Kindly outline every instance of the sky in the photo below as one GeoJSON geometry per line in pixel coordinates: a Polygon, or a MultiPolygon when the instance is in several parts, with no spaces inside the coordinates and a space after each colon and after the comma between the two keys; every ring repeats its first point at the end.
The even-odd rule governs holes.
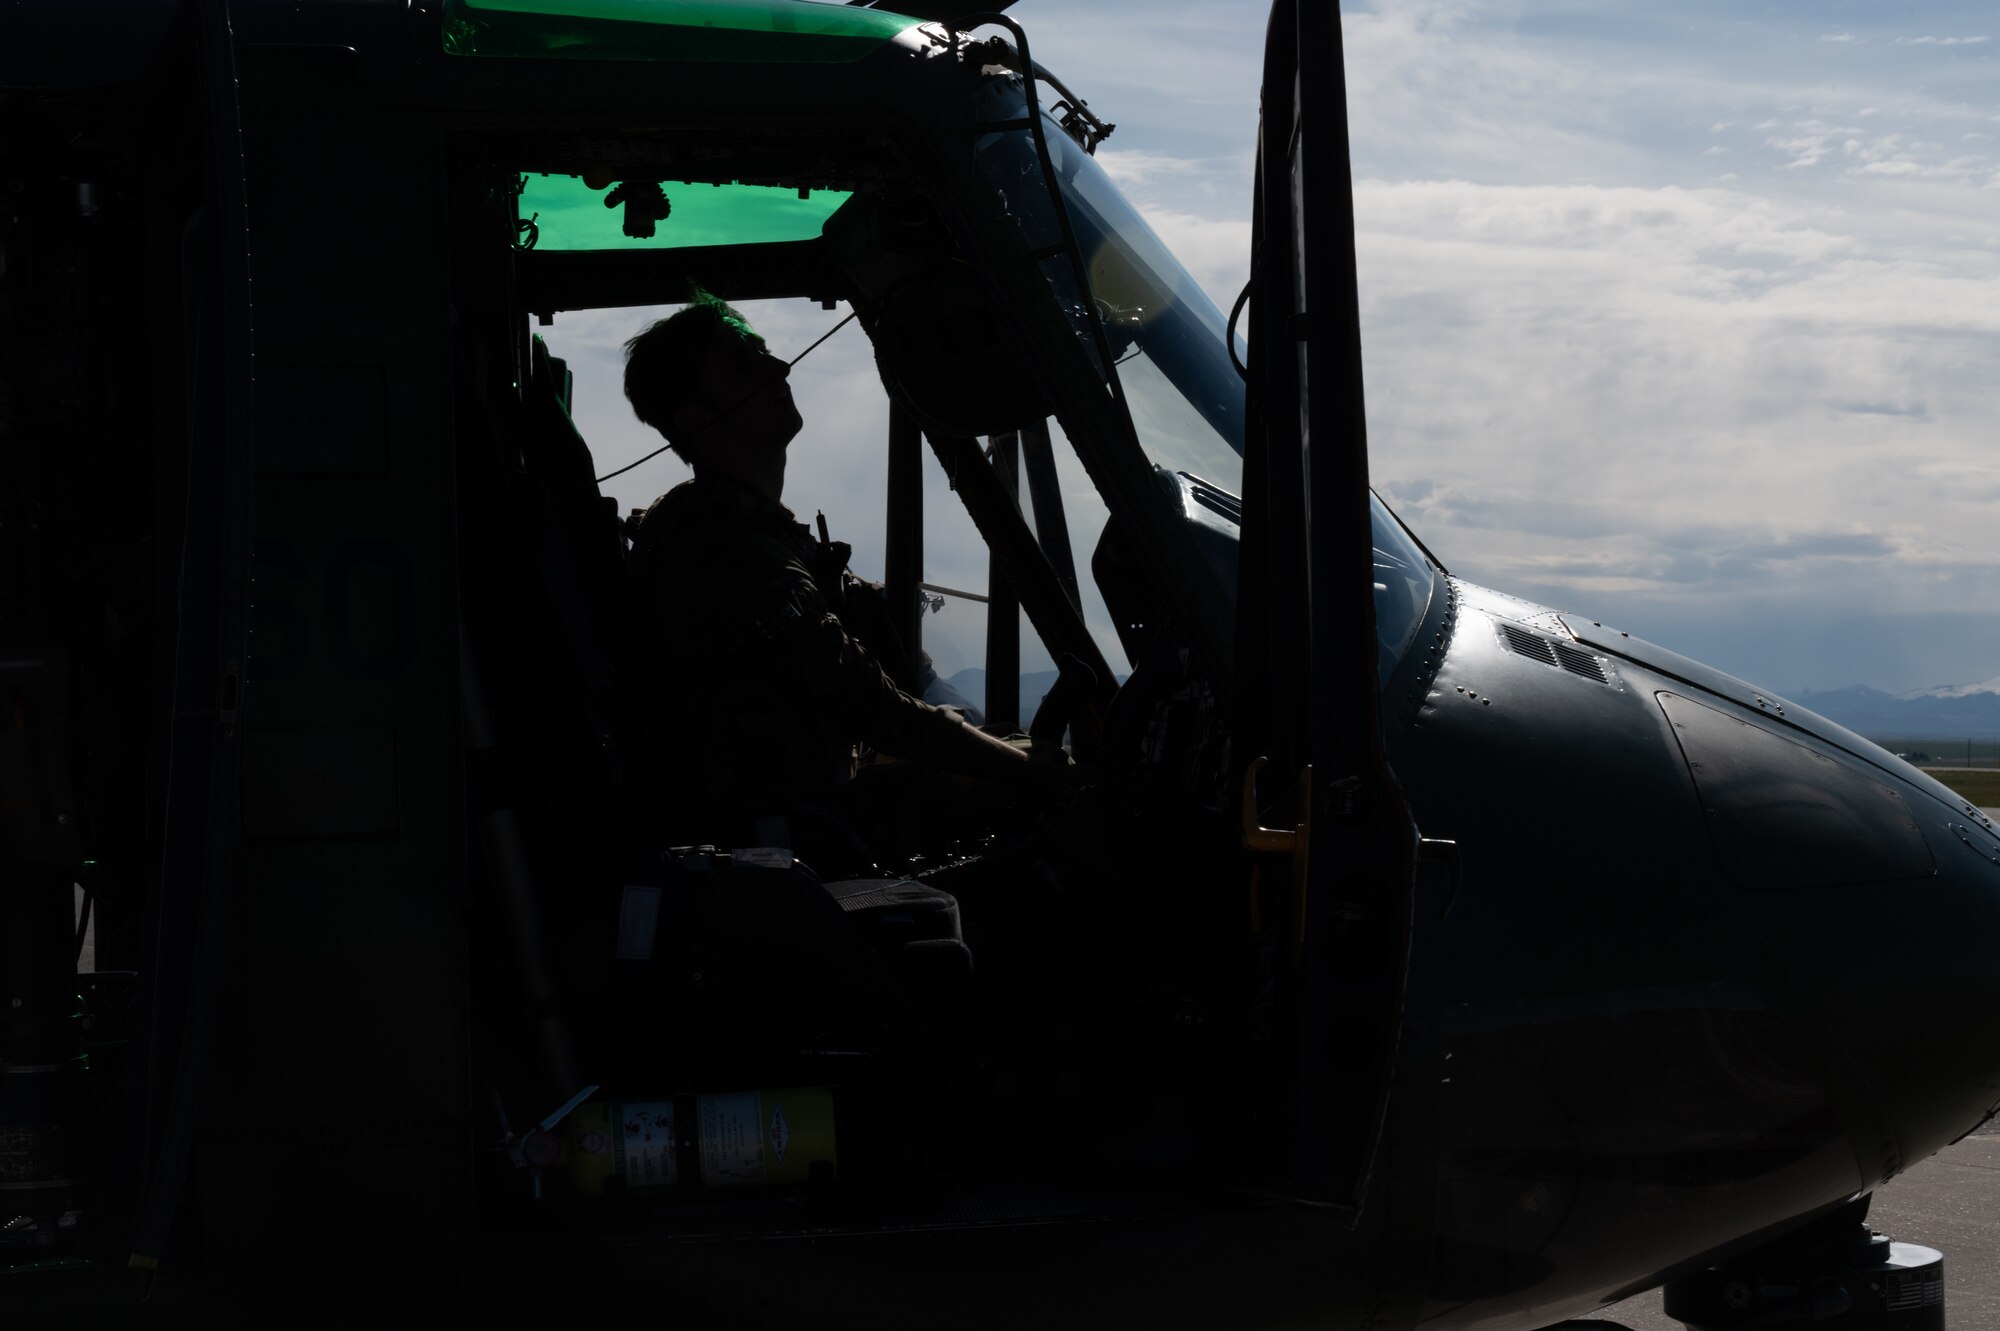
{"type": "MultiPolygon", "coordinates": [[[[1455,575],[1609,623],[1791,696],[1858,683],[1893,692],[2000,677],[2000,244],[2000,13],[1983,4],[1513,3],[1467,0],[1353,0],[1343,5],[1372,476],[1378,489],[1455,575]]],[[[1115,0],[1019,0],[1034,55],[1118,128],[1097,158],[1224,309],[1244,283],[1265,5],[1115,0]]],[[[822,507],[863,573],[879,575],[880,535],[841,520],[880,508],[882,411],[865,340],[851,325],[800,364],[793,380],[809,429],[796,446],[786,499],[805,516],[822,507]]],[[[656,445],[617,397],[617,348],[648,312],[560,315],[550,340],[578,371],[578,420],[607,470],[656,445]]],[[[944,585],[984,589],[984,560],[933,474],[925,574],[944,585]]],[[[749,311],[781,354],[793,355],[843,315],[796,303],[749,311]]],[[[957,602],[925,623],[944,672],[978,659],[973,609],[957,602]]],[[[664,457],[605,487],[643,506],[688,473],[664,457]]],[[[1087,513],[1072,523],[1080,553],[1094,540],[1087,513]]]]}

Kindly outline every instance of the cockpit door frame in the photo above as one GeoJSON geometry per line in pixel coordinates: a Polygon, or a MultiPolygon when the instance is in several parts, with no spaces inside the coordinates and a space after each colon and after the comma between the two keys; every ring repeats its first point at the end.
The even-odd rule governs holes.
{"type": "Polygon", "coordinates": [[[1262,680],[1265,706],[1244,718],[1243,760],[1267,752],[1283,771],[1300,772],[1295,855],[1308,854],[1294,941],[1297,1034],[1292,1190],[1359,1221],[1382,1138],[1402,1018],[1417,830],[1385,757],[1379,699],[1368,466],[1340,17],[1334,0],[1275,0],[1268,28],[1254,226],[1249,421],[1237,655],[1246,681],[1262,680]]]}
{"type": "Polygon", "coordinates": [[[159,879],[145,962],[146,980],[134,1009],[130,1066],[152,1070],[142,1093],[122,1096],[108,1170],[98,1186],[100,1232],[127,1249],[132,1267],[156,1267],[172,1240],[195,1143],[228,943],[230,905],[240,885],[241,714],[246,704],[253,489],[253,316],[244,151],[231,14],[227,0],[203,0],[192,7],[185,69],[200,107],[202,196],[182,239],[186,328],[186,508],[178,578],[159,879]]]}

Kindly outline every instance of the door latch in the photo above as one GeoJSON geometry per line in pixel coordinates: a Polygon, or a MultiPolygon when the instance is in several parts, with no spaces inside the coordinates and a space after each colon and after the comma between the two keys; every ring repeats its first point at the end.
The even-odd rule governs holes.
{"type": "MultiPolygon", "coordinates": [[[[1302,770],[1297,782],[1298,823],[1292,829],[1265,827],[1258,810],[1257,789],[1259,775],[1270,761],[1262,755],[1250,761],[1244,774],[1242,797],[1242,834],[1245,850],[1286,855],[1290,858],[1292,958],[1295,967],[1302,960],[1306,917],[1307,875],[1311,838],[1311,804],[1312,770],[1309,764],[1302,770]]],[[[1261,869],[1253,864],[1251,880],[1251,914],[1253,931],[1262,932],[1261,869]]]]}

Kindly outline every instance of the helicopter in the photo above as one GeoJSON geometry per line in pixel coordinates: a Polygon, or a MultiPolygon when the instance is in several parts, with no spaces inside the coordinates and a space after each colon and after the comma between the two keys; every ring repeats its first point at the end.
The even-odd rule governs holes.
{"type": "Polygon", "coordinates": [[[1225,315],[1092,160],[1109,126],[1032,56],[1030,32],[1005,14],[765,0],[134,2],[111,19],[46,4],[5,56],[5,407],[6,973],[0,1073],[11,1285],[48,1310],[296,1298],[303,1276],[341,1313],[550,1312],[568,1307],[879,1325],[1141,1318],[1157,1323],[1546,1328],[1658,1285],[1690,1326],[1943,1326],[1937,1254],[1867,1230],[1868,1194],[1999,1109],[2000,828],[1934,780],[1799,706],[1609,626],[1454,579],[1369,488],[1338,7],[1277,0],[1267,43],[1250,290],[1225,315]],[[723,298],[849,305],[872,346],[886,398],[883,601],[905,644],[922,644],[925,449],[988,548],[986,713],[1072,751],[1097,780],[1060,807],[926,804],[907,856],[875,877],[825,882],[777,846],[634,846],[621,821],[615,690],[624,532],[574,420],[571,376],[533,329],[560,312],[674,303],[696,282],[723,298]],[[1014,715],[1022,614],[1061,677],[1031,719],[1014,715]],[[1106,515],[1080,568],[1065,485],[1087,484],[1106,515]],[[96,911],[98,970],[76,973],[73,883],[96,911]],[[1086,586],[1106,607],[1123,667],[1085,622],[1086,586]]]}

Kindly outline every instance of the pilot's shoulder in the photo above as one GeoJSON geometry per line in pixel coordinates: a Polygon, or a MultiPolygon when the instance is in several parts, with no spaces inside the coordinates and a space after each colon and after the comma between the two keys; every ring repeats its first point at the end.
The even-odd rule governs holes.
{"type": "Polygon", "coordinates": [[[739,507],[719,500],[714,490],[691,480],[660,497],[642,516],[634,533],[633,557],[641,562],[667,554],[677,558],[698,557],[705,562],[727,553],[763,553],[783,545],[763,524],[748,519],[739,507]]]}

